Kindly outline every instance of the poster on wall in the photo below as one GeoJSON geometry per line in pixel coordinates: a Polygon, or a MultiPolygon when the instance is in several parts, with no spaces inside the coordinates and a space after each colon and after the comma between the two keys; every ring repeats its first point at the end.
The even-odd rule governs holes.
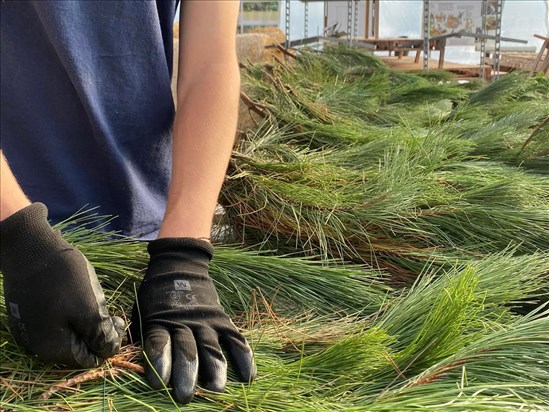
{"type": "Polygon", "coordinates": [[[279,22],[280,5],[278,1],[256,1],[242,0],[241,7],[241,12],[239,21],[239,25],[243,27],[239,30],[243,33],[255,28],[262,27],[278,26],[279,22]]]}
{"type": "MultiPolygon", "coordinates": [[[[433,37],[463,31],[471,33],[482,33],[482,1],[478,0],[430,0],[430,36],[433,37]]],[[[494,34],[496,26],[496,12],[497,0],[487,0],[487,13],[486,22],[487,34],[494,34]]],[[[448,40],[448,44],[455,45],[475,45],[475,38],[469,37],[463,37],[461,38],[452,38],[448,40]]]]}

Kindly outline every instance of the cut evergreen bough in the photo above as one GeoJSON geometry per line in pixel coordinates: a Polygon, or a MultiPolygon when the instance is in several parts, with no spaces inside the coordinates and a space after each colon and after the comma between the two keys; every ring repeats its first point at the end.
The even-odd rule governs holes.
{"type": "MultiPolygon", "coordinates": [[[[211,271],[223,301],[248,338],[255,352],[259,373],[257,381],[249,385],[236,382],[232,370],[227,393],[216,394],[200,391],[196,400],[180,410],[215,411],[231,410],[284,411],[312,411],[479,410],[549,410],[549,309],[541,307],[526,316],[514,314],[510,307],[525,299],[536,301],[543,292],[549,270],[549,255],[540,253],[517,257],[508,251],[445,270],[429,266],[410,288],[394,290],[382,285],[383,274],[333,262],[324,265],[295,258],[268,256],[233,248],[217,247],[211,271]]],[[[140,374],[108,364],[99,369],[99,379],[82,383],[79,387],[57,388],[48,399],[39,399],[47,390],[82,371],[66,371],[41,364],[21,351],[14,343],[6,328],[6,311],[2,306],[1,317],[2,389],[0,393],[0,407],[7,410],[56,410],[67,408],[86,411],[113,410],[175,410],[179,408],[170,398],[169,391],[151,391],[140,374]]],[[[140,280],[139,270],[146,265],[145,244],[121,239],[115,240],[93,230],[75,226],[64,229],[65,237],[76,244],[93,263],[106,290],[111,310],[118,314],[127,314],[132,304],[135,282],[140,280]]],[[[79,224],[96,221],[101,218],[80,215],[79,224]]],[[[139,356],[131,361],[135,363],[144,362],[139,356]]],[[[135,351],[130,347],[124,347],[122,352],[135,351]]]]}
{"type": "Polygon", "coordinates": [[[236,239],[246,245],[284,252],[303,250],[305,254],[347,260],[390,272],[395,281],[410,282],[430,260],[447,267],[457,261],[480,257],[512,247],[517,255],[549,250],[549,182],[545,176],[549,168],[549,82],[545,76],[528,77],[524,74],[511,74],[481,89],[477,84],[460,85],[438,74],[425,76],[391,71],[377,59],[355,50],[336,47],[320,52],[301,52],[295,60],[279,66],[256,66],[245,69],[243,86],[248,96],[262,108],[264,119],[257,119],[258,125],[242,133],[233,157],[228,178],[221,198],[236,239]]]}

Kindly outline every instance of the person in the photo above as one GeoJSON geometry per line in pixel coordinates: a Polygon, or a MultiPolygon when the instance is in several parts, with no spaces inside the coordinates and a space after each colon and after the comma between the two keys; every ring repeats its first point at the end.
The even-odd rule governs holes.
{"type": "Polygon", "coordinates": [[[229,160],[236,130],[240,81],[235,49],[239,1],[183,1],[180,6],[180,39],[176,111],[170,89],[174,22],[178,0],[128,1],[41,1],[1,1],[1,170],[0,263],[10,330],[17,343],[41,360],[87,369],[118,353],[125,322],[107,312],[104,294],[89,260],[49,225],[64,219],[85,205],[98,205],[103,213],[118,215],[110,229],[148,241],[149,264],[140,287],[132,315],[132,333],[143,341],[146,379],[153,388],[171,387],[174,398],[182,404],[191,401],[198,379],[206,390],[223,391],[227,380],[227,364],[223,348],[243,381],[253,380],[256,370],[250,346],[220,305],[214,284],[208,275],[208,264],[214,252],[209,239],[216,204],[229,160]]]}

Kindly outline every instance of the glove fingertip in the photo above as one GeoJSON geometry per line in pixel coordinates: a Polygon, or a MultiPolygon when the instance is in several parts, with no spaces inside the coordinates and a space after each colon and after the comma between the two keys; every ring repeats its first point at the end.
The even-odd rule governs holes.
{"type": "Polygon", "coordinates": [[[204,382],[204,388],[212,392],[221,393],[225,392],[226,384],[226,379],[217,379],[206,382],[204,382]]]}
{"type": "Polygon", "coordinates": [[[195,387],[190,385],[180,385],[178,386],[173,388],[173,397],[178,403],[182,404],[186,404],[190,403],[194,396],[195,387]]]}
{"type": "Polygon", "coordinates": [[[184,404],[189,402],[193,398],[197,382],[199,363],[197,349],[193,334],[191,330],[187,328],[173,330],[172,336],[174,344],[173,363],[173,368],[171,382],[174,399],[178,402],[184,404]]]}
{"type": "Polygon", "coordinates": [[[120,317],[116,316],[112,316],[111,318],[113,323],[113,325],[117,333],[120,338],[121,339],[124,334],[125,329],[126,325],[125,320],[120,317]]]}
{"type": "MultiPolygon", "coordinates": [[[[158,390],[162,389],[166,387],[166,377],[162,370],[157,367],[161,365],[152,366],[154,365],[145,364],[144,371],[145,369],[145,377],[149,385],[153,389],[158,390]]],[[[169,379],[169,375],[167,378],[169,379]]]]}
{"type": "Polygon", "coordinates": [[[119,352],[123,342],[126,325],[125,321],[120,317],[114,315],[111,319],[115,330],[118,336],[117,341],[116,353],[118,353],[119,352]]]}
{"type": "Polygon", "coordinates": [[[120,351],[125,323],[121,318],[113,316],[105,319],[102,323],[101,328],[103,332],[98,334],[95,338],[86,340],[89,347],[99,356],[106,359],[116,355],[120,351]]]}
{"type": "Polygon", "coordinates": [[[105,360],[91,353],[86,344],[80,339],[73,334],[71,338],[71,351],[73,356],[74,362],[67,362],[67,366],[76,366],[88,369],[97,367],[101,365],[105,360]]]}
{"type": "Polygon", "coordinates": [[[238,371],[241,378],[244,382],[247,382],[255,380],[257,373],[257,368],[253,358],[250,353],[247,359],[239,364],[238,371]]]}
{"type": "Polygon", "coordinates": [[[202,378],[202,383],[204,388],[210,391],[220,393],[224,392],[227,382],[227,362],[221,353],[222,359],[217,359],[210,356],[202,356],[199,361],[202,378]]]}
{"type": "Polygon", "coordinates": [[[146,336],[144,346],[144,353],[146,357],[145,364],[145,375],[150,386],[154,389],[164,389],[170,380],[172,365],[172,353],[170,336],[168,331],[163,329],[153,330],[146,336]]]}
{"type": "Polygon", "coordinates": [[[229,352],[232,362],[242,381],[247,382],[254,380],[257,374],[257,368],[255,362],[253,353],[247,341],[242,336],[242,340],[235,340],[228,345],[229,352]]]}

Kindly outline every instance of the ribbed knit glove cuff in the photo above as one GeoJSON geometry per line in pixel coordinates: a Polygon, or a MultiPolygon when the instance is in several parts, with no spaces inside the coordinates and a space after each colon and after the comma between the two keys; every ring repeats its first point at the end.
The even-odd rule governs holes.
{"type": "Polygon", "coordinates": [[[212,259],[213,255],[214,249],[210,242],[195,238],[184,237],[180,238],[163,238],[149,242],[148,247],[148,251],[151,258],[152,259],[160,255],[167,254],[177,254],[184,253],[193,255],[197,260],[205,259],[207,264],[212,259]]]}
{"type": "Polygon", "coordinates": [[[0,270],[4,271],[22,264],[26,264],[42,258],[65,248],[68,245],[59,232],[52,229],[47,219],[48,213],[47,207],[41,203],[37,202],[28,206],[5,219],[0,222],[0,270]]]}
{"type": "Polygon", "coordinates": [[[149,242],[148,249],[150,257],[149,266],[142,283],[142,286],[154,283],[158,286],[158,282],[166,282],[170,278],[178,279],[184,277],[189,281],[195,282],[202,285],[208,289],[213,287],[212,281],[208,274],[208,269],[209,263],[213,256],[213,247],[209,242],[194,238],[163,238],[149,242]]]}

